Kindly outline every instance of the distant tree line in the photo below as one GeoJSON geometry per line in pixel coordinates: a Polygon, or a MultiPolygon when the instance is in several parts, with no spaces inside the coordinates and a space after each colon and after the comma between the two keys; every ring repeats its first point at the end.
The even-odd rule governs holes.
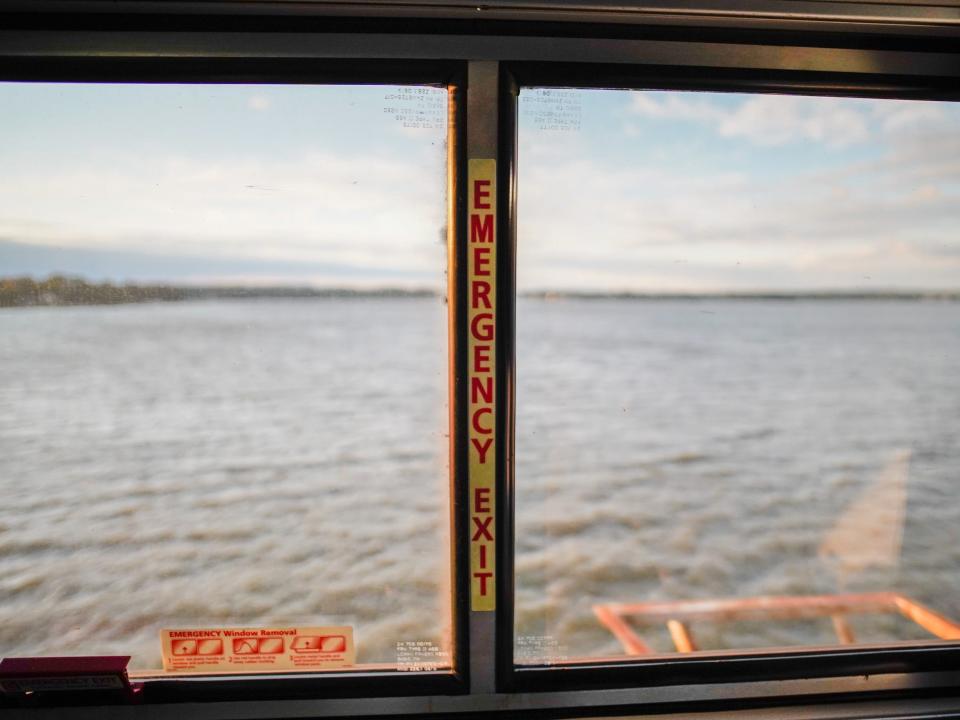
{"type": "Polygon", "coordinates": [[[184,290],[176,287],[160,285],[137,285],[129,284],[117,285],[109,282],[91,283],[80,278],[57,275],[53,275],[45,279],[39,280],[28,277],[0,278],[0,307],[51,306],[116,304],[181,300],[185,298],[184,290]]]}
{"type": "Polygon", "coordinates": [[[322,288],[288,286],[189,286],[94,283],[75,277],[54,275],[42,280],[29,277],[0,278],[0,307],[96,305],[211,299],[304,298],[384,297],[430,297],[438,294],[425,289],[378,288],[374,289],[322,288]]]}
{"type": "Polygon", "coordinates": [[[885,291],[841,290],[812,290],[808,291],[786,291],[706,292],[702,293],[690,292],[661,293],[625,292],[535,291],[520,292],[520,297],[542,300],[636,300],[640,301],[713,300],[848,300],[944,300],[955,301],[960,300],[960,291],[946,290],[912,291],[891,290],[885,291]]]}
{"type": "MultiPolygon", "coordinates": [[[[45,279],[35,279],[27,276],[0,278],[0,307],[100,305],[191,300],[281,298],[364,298],[443,297],[437,292],[429,289],[385,288],[360,289],[352,288],[323,288],[299,286],[197,286],[115,284],[110,282],[94,283],[78,277],[52,275],[45,279]]],[[[848,291],[690,293],[609,293],[536,291],[521,293],[522,297],[550,300],[554,299],[691,300],[724,298],[749,300],[854,299],[948,300],[960,301],[960,291],[906,291],[868,292],[854,290],[848,291]]]]}

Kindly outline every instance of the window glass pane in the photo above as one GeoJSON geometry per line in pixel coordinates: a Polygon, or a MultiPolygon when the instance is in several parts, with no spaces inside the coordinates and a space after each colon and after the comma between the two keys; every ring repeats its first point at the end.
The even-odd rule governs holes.
{"type": "Polygon", "coordinates": [[[445,236],[446,92],[439,88],[268,86],[2,84],[0,93],[0,429],[0,655],[132,654],[134,670],[158,669],[160,628],[268,628],[348,626],[354,631],[358,665],[397,664],[399,643],[415,642],[440,667],[449,663],[445,236]]]}
{"type": "Polygon", "coordinates": [[[960,385],[960,111],[956,105],[931,102],[723,94],[525,89],[520,96],[517,347],[517,661],[527,663],[681,652],[960,639],[960,494],[960,385]]]}

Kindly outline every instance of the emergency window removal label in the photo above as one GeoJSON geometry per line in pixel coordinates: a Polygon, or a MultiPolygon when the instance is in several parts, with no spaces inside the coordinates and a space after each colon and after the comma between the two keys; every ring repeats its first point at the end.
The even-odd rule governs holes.
{"type": "Polygon", "coordinates": [[[283,628],[206,628],[175,630],[161,630],[163,664],[166,671],[220,672],[225,671],[313,670],[350,667],[356,663],[352,627],[287,627],[283,628]]]}
{"type": "Polygon", "coordinates": [[[495,609],[495,419],[495,397],[496,257],[496,162],[491,159],[470,159],[468,166],[468,209],[469,339],[468,343],[469,407],[469,472],[471,609],[475,611],[491,611],[495,609]]]}

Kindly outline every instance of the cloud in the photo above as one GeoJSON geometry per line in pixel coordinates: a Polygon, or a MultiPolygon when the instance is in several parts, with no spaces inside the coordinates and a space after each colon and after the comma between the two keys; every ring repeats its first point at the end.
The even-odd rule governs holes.
{"type": "Polygon", "coordinates": [[[400,269],[386,265],[367,262],[359,265],[332,261],[314,261],[256,258],[218,254],[206,254],[202,251],[185,254],[167,252],[161,247],[152,251],[58,246],[18,243],[0,238],[0,266],[8,276],[26,275],[44,276],[54,272],[64,272],[95,280],[162,282],[175,278],[179,282],[214,284],[323,284],[361,286],[389,285],[419,287],[439,285],[438,279],[427,270],[415,268],[400,269]]]}
{"type": "Polygon", "coordinates": [[[718,127],[721,136],[745,138],[760,145],[778,145],[806,141],[812,141],[838,147],[865,142],[870,136],[867,114],[852,101],[834,98],[817,98],[815,102],[808,98],[791,96],[769,96],[759,95],[748,99],[731,112],[724,116],[718,127]]]}
{"type": "MultiPolygon", "coordinates": [[[[690,161],[683,136],[661,141],[656,153],[643,152],[643,162],[632,161],[636,139],[612,140],[609,147],[623,152],[589,152],[586,147],[529,131],[521,137],[519,197],[518,279],[521,289],[572,289],[666,291],[801,289],[959,288],[960,280],[960,138],[956,137],[960,114],[935,104],[934,111],[901,106],[880,112],[873,101],[856,108],[883,134],[842,164],[812,148],[798,165],[797,154],[767,146],[752,152],[740,148],[735,168],[728,167],[724,154],[690,161]]],[[[661,118],[720,119],[717,136],[704,149],[715,150],[724,143],[719,127],[745,132],[749,123],[769,125],[765,142],[786,142],[787,128],[807,145],[824,145],[827,132],[854,140],[864,127],[846,118],[825,123],[822,113],[798,112],[791,98],[757,97],[725,110],[709,96],[631,99],[631,108],[661,118]],[[784,101],[783,112],[760,113],[764,106],[784,101]]]]}
{"type": "MultiPolygon", "coordinates": [[[[380,275],[385,268],[416,273],[442,284],[446,253],[440,240],[445,219],[444,157],[422,153],[418,162],[360,151],[336,153],[314,149],[290,160],[255,157],[206,160],[177,155],[143,158],[137,166],[108,168],[91,166],[39,167],[0,179],[0,236],[16,242],[63,248],[89,248],[201,259],[206,266],[212,258],[226,266],[235,261],[248,270],[256,261],[293,271],[292,263],[304,263],[319,267],[365,267],[380,275]]],[[[188,265],[165,265],[182,276],[188,265]]]]}
{"type": "Polygon", "coordinates": [[[938,126],[948,119],[943,107],[937,103],[890,100],[884,102],[871,104],[871,109],[874,116],[880,123],[884,133],[893,134],[938,126]]]}
{"type": "Polygon", "coordinates": [[[630,99],[630,110],[634,114],[650,118],[689,121],[705,123],[722,121],[728,114],[726,110],[707,97],[696,94],[660,93],[633,93],[630,99]]]}
{"type": "Polygon", "coordinates": [[[630,110],[632,114],[646,118],[698,123],[711,127],[722,137],[742,138],[758,145],[773,146],[806,141],[812,141],[838,147],[864,142],[871,137],[869,109],[862,101],[838,98],[811,98],[792,96],[755,95],[740,99],[733,105],[728,102],[722,104],[715,98],[694,93],[686,94],[640,93],[631,97],[630,110]]]}

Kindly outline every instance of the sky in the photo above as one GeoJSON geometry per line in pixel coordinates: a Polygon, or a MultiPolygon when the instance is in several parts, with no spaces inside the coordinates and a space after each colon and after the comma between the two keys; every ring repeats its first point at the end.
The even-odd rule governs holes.
{"type": "MultiPolygon", "coordinates": [[[[443,287],[445,266],[445,90],[382,87],[0,84],[0,275],[67,273],[97,280],[207,284],[286,284],[347,287],[443,287]]],[[[661,292],[960,289],[960,106],[944,103],[708,93],[525,89],[520,98],[518,213],[518,289],[661,292]]]]}
{"type": "MultiPolygon", "coordinates": [[[[710,93],[579,91],[570,99],[568,116],[579,114],[579,123],[562,130],[544,129],[533,111],[520,119],[518,287],[532,289],[678,292],[960,289],[960,105],[928,102],[710,93]]],[[[526,91],[532,101],[539,91],[526,91]]]]}
{"type": "Polygon", "coordinates": [[[421,100],[396,100],[399,88],[378,87],[0,84],[0,275],[63,272],[98,279],[209,284],[442,287],[445,267],[445,90],[419,87],[421,100]],[[429,127],[409,127],[387,108],[428,109],[429,127]]]}

